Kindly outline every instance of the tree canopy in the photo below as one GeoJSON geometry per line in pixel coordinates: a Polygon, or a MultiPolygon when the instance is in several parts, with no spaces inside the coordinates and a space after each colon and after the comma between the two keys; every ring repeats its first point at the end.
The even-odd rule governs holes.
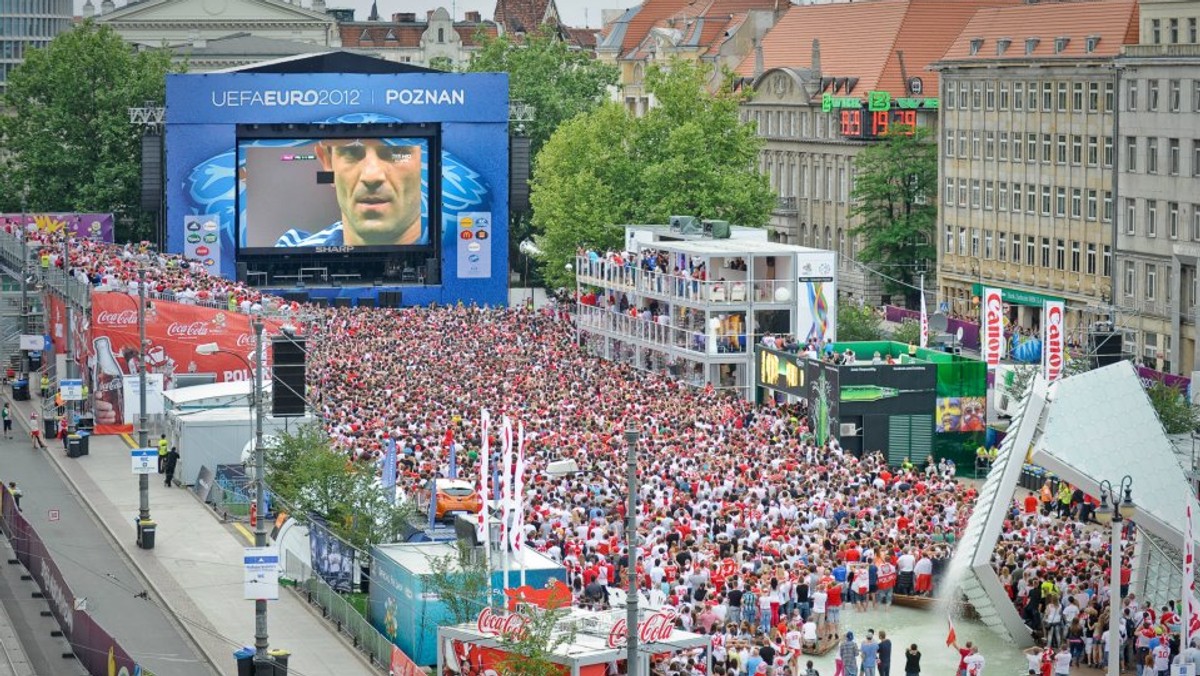
{"type": "Polygon", "coordinates": [[[128,108],[164,102],[165,75],[172,70],[170,54],[164,50],[136,51],[110,28],[88,21],[57,37],[45,48],[26,51],[24,63],[9,75],[3,101],[8,114],[0,118],[0,206],[10,211],[20,208],[23,194],[28,210],[85,211],[111,212],[136,218],[139,214],[140,190],[140,131],[129,123],[128,108]]]}
{"type": "Polygon", "coordinates": [[[903,294],[912,308],[920,299],[914,283],[918,274],[936,258],[937,178],[936,146],[926,128],[895,127],[878,142],[864,149],[856,159],[857,174],[852,192],[851,216],[860,217],[860,224],[850,231],[863,240],[857,260],[870,264],[886,276],[885,285],[889,292],[903,294]]]}
{"type": "Polygon", "coordinates": [[[579,246],[605,248],[621,246],[622,234],[619,225],[634,223],[664,223],[674,214],[726,220],[738,225],[759,226],[765,224],[776,201],[766,178],[755,169],[762,142],[751,125],[740,122],[738,107],[745,95],[733,91],[727,77],[713,94],[707,90],[712,68],[675,58],[666,67],[651,66],[644,82],[657,103],[641,118],[612,102],[570,120],[556,131],[536,158],[531,185],[533,225],[542,254],[543,276],[551,286],[573,285],[573,272],[567,268],[579,246]]]}
{"type": "Polygon", "coordinates": [[[531,121],[522,122],[524,133],[531,139],[531,152],[535,154],[561,124],[579,114],[595,109],[604,101],[609,86],[616,85],[617,68],[593,59],[584,52],[572,49],[556,35],[550,26],[544,25],[537,31],[516,39],[506,34],[495,37],[481,35],[481,48],[473,56],[467,68],[468,72],[504,72],[509,74],[510,100],[533,106],[535,114],[531,121]]]}

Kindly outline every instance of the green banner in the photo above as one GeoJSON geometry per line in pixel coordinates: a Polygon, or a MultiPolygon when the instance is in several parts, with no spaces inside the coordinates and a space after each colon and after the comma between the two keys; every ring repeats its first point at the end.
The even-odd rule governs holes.
{"type": "MultiPolygon", "coordinates": [[[[1046,301],[1055,302],[1065,302],[1064,298],[1045,295],[1030,291],[1005,288],[1006,287],[993,287],[1000,288],[1002,292],[1002,301],[1006,303],[1029,306],[1041,307],[1046,301]]],[[[983,286],[976,282],[972,287],[972,294],[977,297],[981,297],[983,286]]]]}

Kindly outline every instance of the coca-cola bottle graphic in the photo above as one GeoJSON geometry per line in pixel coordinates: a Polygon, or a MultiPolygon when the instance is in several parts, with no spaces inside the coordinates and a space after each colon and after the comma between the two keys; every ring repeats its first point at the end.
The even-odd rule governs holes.
{"type": "Polygon", "coordinates": [[[97,424],[124,424],[123,374],[111,346],[110,339],[105,336],[94,338],[93,345],[95,355],[92,375],[95,391],[95,411],[97,424]]]}

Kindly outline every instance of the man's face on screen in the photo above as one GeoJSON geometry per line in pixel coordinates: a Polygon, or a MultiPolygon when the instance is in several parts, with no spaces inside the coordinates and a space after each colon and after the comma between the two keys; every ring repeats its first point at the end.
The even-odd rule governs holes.
{"type": "Polygon", "coordinates": [[[417,243],[421,236],[421,146],[390,146],[376,139],[340,139],[320,142],[317,146],[317,155],[325,170],[333,172],[336,193],[342,215],[345,244],[354,246],[377,245],[404,245],[417,243]]]}

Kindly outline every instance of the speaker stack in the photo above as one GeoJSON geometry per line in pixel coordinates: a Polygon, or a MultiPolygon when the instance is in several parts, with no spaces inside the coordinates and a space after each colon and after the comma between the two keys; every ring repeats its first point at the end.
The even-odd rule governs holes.
{"type": "Polygon", "coordinates": [[[1106,366],[1121,361],[1123,357],[1123,342],[1121,333],[1113,331],[1114,332],[1093,332],[1089,334],[1089,352],[1094,355],[1097,367],[1106,366]]]}
{"type": "Polygon", "coordinates": [[[402,292],[398,290],[382,290],[378,292],[377,307],[384,308],[398,308],[402,307],[402,292]]]}
{"type": "Polygon", "coordinates": [[[436,258],[427,258],[425,264],[426,268],[425,273],[425,283],[428,285],[440,285],[440,269],[439,260],[436,258]]]}
{"type": "Polygon", "coordinates": [[[306,352],[304,339],[284,335],[272,339],[273,360],[272,377],[272,415],[283,417],[303,416],[306,412],[306,352]]]}

